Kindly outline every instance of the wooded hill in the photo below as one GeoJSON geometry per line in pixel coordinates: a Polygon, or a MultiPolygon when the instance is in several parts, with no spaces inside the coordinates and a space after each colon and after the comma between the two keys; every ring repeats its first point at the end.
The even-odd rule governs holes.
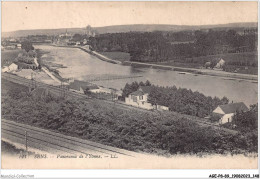
{"type": "MultiPolygon", "coordinates": [[[[109,52],[118,51],[130,53],[131,61],[146,62],[160,62],[171,61],[189,63],[204,63],[206,62],[193,60],[193,58],[204,56],[228,53],[234,53],[255,52],[257,48],[257,34],[256,29],[249,29],[242,32],[233,30],[201,30],[193,31],[171,32],[164,32],[160,31],[152,32],[143,32],[145,33],[137,32],[120,33],[106,34],[102,34],[95,37],[90,37],[89,43],[93,49],[93,50],[103,52],[109,52]]],[[[257,64],[253,58],[252,60],[247,62],[246,66],[257,66],[257,64]]],[[[242,61],[246,61],[243,58],[242,61]]]]}
{"type": "MultiPolygon", "coordinates": [[[[171,31],[175,32],[189,30],[211,29],[213,28],[225,30],[232,29],[238,29],[255,28],[257,27],[257,23],[253,22],[250,22],[246,23],[238,23],[222,24],[214,25],[194,26],[172,25],[166,25],[168,24],[163,25],[157,24],[158,25],[150,24],[144,24],[122,25],[107,26],[101,27],[93,27],[93,31],[94,30],[99,34],[110,33],[131,32],[142,32],[163,31],[171,31]]],[[[77,33],[82,34],[84,34],[86,27],[81,27],[83,28],[71,28],[49,29],[41,29],[25,30],[21,30],[9,32],[2,32],[2,37],[25,37],[29,35],[46,35],[53,36],[58,35],[66,32],[73,34],[77,33]]]]}

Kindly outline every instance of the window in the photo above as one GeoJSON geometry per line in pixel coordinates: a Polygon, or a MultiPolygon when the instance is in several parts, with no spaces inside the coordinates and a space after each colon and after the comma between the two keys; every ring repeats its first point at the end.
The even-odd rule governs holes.
{"type": "Polygon", "coordinates": [[[143,96],[140,96],[139,99],[142,100],[143,100],[143,96]]]}

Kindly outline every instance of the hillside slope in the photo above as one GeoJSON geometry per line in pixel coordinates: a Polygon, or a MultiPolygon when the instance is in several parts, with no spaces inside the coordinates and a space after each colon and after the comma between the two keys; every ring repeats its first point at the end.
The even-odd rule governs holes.
{"type": "MultiPolygon", "coordinates": [[[[174,32],[188,30],[212,29],[218,29],[227,30],[232,28],[233,29],[255,28],[257,27],[257,23],[255,22],[249,22],[247,23],[232,23],[228,24],[210,25],[197,26],[179,25],[169,25],[165,24],[165,25],[161,24],[155,25],[157,24],[145,24],[123,25],[106,26],[102,27],[93,27],[93,29],[97,31],[97,33],[101,34],[106,33],[111,33],[128,32],[132,31],[141,32],[162,31],[172,31],[174,32]]],[[[2,32],[2,37],[19,37],[31,35],[56,35],[67,32],[70,33],[84,33],[84,28],[63,28],[59,29],[45,29],[25,30],[21,30],[9,32],[2,32]]]]}

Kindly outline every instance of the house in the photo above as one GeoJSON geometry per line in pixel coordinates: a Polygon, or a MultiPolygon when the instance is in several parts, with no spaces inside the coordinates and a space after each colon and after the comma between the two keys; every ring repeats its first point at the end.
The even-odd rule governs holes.
{"type": "Polygon", "coordinates": [[[130,93],[128,97],[124,99],[126,104],[142,108],[150,110],[155,109],[162,111],[165,110],[169,110],[169,108],[165,106],[157,105],[153,105],[150,103],[148,103],[148,97],[151,91],[151,86],[140,86],[137,91],[130,93]]]}
{"type": "Polygon", "coordinates": [[[11,64],[11,65],[7,67],[7,66],[2,69],[2,72],[9,72],[16,71],[18,69],[18,65],[14,63],[11,64]]]}
{"type": "Polygon", "coordinates": [[[152,104],[147,102],[148,100],[148,96],[151,90],[150,86],[140,86],[138,90],[129,94],[129,95],[126,99],[125,97],[125,102],[126,104],[142,108],[147,109],[149,110],[154,109],[154,108],[152,104]]]}
{"type": "Polygon", "coordinates": [[[240,103],[232,103],[224,105],[220,105],[213,111],[212,116],[218,118],[219,118],[219,123],[222,124],[230,122],[232,122],[232,119],[235,113],[240,112],[245,112],[249,110],[247,106],[242,102],[238,102],[240,103]]]}
{"type": "Polygon", "coordinates": [[[9,46],[5,46],[6,51],[7,50],[11,50],[16,49],[16,45],[7,45],[9,46]]]}
{"type": "Polygon", "coordinates": [[[88,40],[86,39],[85,40],[84,38],[83,43],[85,46],[88,42],[88,40]]]}
{"type": "Polygon", "coordinates": [[[89,90],[93,93],[102,93],[111,94],[112,92],[112,90],[111,89],[99,86],[99,87],[95,89],[93,89],[89,90]]]}
{"type": "Polygon", "coordinates": [[[219,69],[223,67],[225,63],[225,61],[221,58],[216,65],[215,68],[219,68],[219,69]]]}
{"type": "Polygon", "coordinates": [[[2,69],[2,72],[8,72],[9,68],[8,66],[4,66],[2,69]]]}
{"type": "Polygon", "coordinates": [[[18,69],[18,65],[14,63],[12,63],[9,67],[9,71],[14,71],[18,69]]]}
{"type": "Polygon", "coordinates": [[[102,86],[98,86],[98,88],[93,89],[89,90],[90,92],[98,94],[104,94],[104,96],[108,96],[109,94],[110,98],[108,99],[118,100],[119,97],[122,96],[122,90],[119,90],[111,88],[106,88],[102,86]]]}
{"type": "Polygon", "coordinates": [[[80,41],[77,41],[76,43],[76,47],[77,46],[81,45],[80,41]]]}
{"type": "Polygon", "coordinates": [[[100,88],[96,85],[86,82],[77,80],[72,80],[74,81],[70,83],[69,86],[69,90],[72,91],[79,93],[80,93],[84,94],[86,90],[90,91],[91,93],[91,90],[99,89],[100,88]]]}
{"type": "Polygon", "coordinates": [[[16,45],[18,49],[21,49],[21,44],[17,43],[19,44],[16,45]]]}

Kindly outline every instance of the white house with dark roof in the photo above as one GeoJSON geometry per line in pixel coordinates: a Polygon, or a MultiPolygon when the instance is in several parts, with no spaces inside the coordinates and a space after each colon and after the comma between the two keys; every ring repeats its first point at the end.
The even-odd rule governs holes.
{"type": "Polygon", "coordinates": [[[213,111],[212,115],[220,118],[219,121],[220,124],[229,123],[227,122],[232,122],[232,119],[235,114],[235,113],[240,112],[245,112],[249,110],[247,106],[242,102],[238,102],[240,103],[232,103],[224,105],[220,105],[213,111]]]}
{"type": "Polygon", "coordinates": [[[161,111],[165,110],[169,110],[169,108],[165,106],[157,105],[153,105],[150,103],[148,103],[148,97],[151,91],[151,86],[140,86],[137,91],[130,93],[128,97],[124,99],[126,104],[142,108],[150,110],[153,109],[161,110],[161,111]]]}
{"type": "Polygon", "coordinates": [[[153,105],[152,104],[147,102],[148,100],[148,96],[151,90],[151,87],[149,86],[140,86],[138,90],[129,94],[129,95],[126,99],[125,97],[125,102],[126,104],[142,108],[150,110],[150,109],[154,109],[153,105]]]}

